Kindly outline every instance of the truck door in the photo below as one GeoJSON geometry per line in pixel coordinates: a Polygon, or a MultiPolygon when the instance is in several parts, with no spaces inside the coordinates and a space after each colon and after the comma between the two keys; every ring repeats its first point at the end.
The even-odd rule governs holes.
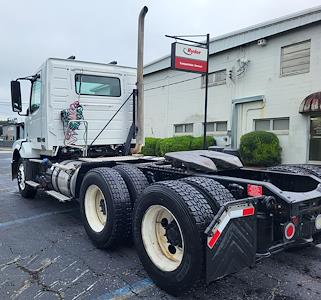
{"type": "Polygon", "coordinates": [[[29,121],[28,136],[34,149],[41,149],[41,146],[44,141],[42,135],[42,110],[44,109],[42,104],[42,82],[40,77],[32,83],[30,100],[29,117],[28,115],[29,121]]]}

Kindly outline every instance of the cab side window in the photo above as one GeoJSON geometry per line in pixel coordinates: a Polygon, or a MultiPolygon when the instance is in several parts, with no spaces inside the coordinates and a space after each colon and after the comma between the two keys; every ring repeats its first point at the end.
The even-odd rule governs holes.
{"type": "Polygon", "coordinates": [[[38,110],[40,106],[41,100],[41,81],[42,80],[38,79],[37,80],[33,82],[32,87],[31,93],[31,97],[30,112],[32,113],[38,110]]]}

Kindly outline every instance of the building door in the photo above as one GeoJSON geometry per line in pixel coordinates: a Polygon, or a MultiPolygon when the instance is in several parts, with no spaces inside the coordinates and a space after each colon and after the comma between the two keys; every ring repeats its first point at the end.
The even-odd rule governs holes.
{"type": "Polygon", "coordinates": [[[254,130],[254,120],[256,119],[260,119],[265,116],[263,116],[262,107],[263,109],[263,101],[254,101],[252,102],[244,103],[237,105],[237,138],[236,145],[238,149],[240,145],[240,138],[245,134],[254,130]]]}
{"type": "Polygon", "coordinates": [[[313,117],[311,115],[310,120],[310,131],[309,152],[309,161],[312,162],[317,163],[321,163],[321,116],[313,117]]]}

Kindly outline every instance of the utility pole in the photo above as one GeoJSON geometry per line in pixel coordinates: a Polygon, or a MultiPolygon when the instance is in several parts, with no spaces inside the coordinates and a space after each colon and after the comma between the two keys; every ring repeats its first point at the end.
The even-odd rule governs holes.
{"type": "Polygon", "coordinates": [[[209,62],[209,51],[210,35],[208,34],[205,36],[207,37],[206,41],[207,53],[207,66],[205,76],[205,96],[204,115],[204,124],[203,149],[206,150],[207,148],[207,118],[208,100],[208,78],[209,70],[208,72],[209,62]]]}

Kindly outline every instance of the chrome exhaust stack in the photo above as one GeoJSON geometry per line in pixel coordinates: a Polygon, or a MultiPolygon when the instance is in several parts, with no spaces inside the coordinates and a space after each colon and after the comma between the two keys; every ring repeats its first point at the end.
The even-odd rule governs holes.
{"type": "Polygon", "coordinates": [[[148,11],[148,7],[144,6],[141,11],[139,15],[138,24],[138,39],[137,62],[137,84],[136,82],[137,88],[137,106],[136,127],[137,125],[136,143],[135,148],[132,149],[132,154],[136,154],[140,152],[144,144],[144,91],[143,76],[143,72],[144,42],[144,23],[145,17],[148,11]]]}

